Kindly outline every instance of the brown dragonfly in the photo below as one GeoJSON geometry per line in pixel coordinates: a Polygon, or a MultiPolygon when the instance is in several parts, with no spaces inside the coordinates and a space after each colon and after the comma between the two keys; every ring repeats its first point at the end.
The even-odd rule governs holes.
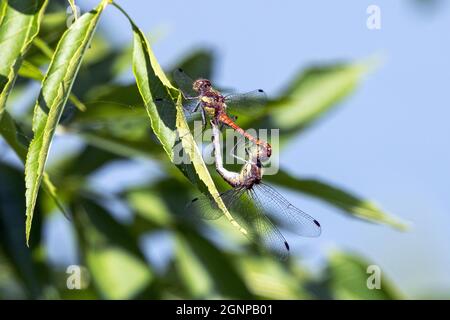
{"type": "MultiPolygon", "coordinates": [[[[321,233],[321,227],[318,221],[293,205],[272,187],[262,182],[263,176],[262,162],[269,158],[264,149],[257,145],[247,151],[249,158],[242,168],[240,172],[230,171],[224,168],[220,140],[220,131],[217,124],[211,121],[213,133],[213,141],[216,170],[221,176],[232,188],[216,196],[221,198],[227,209],[240,215],[234,216],[239,222],[243,221],[249,227],[247,234],[251,240],[262,244],[266,248],[273,252],[282,260],[288,258],[290,248],[285,238],[273,221],[283,224],[300,236],[309,237],[318,237],[321,233]]],[[[192,200],[189,207],[194,208],[204,219],[216,219],[222,216],[214,197],[201,196],[192,200]]]]}
{"type": "Polygon", "coordinates": [[[250,134],[235,123],[235,121],[228,115],[227,110],[229,108],[236,111],[248,109],[264,105],[267,101],[267,97],[263,89],[259,89],[245,93],[224,95],[220,92],[212,87],[210,80],[201,78],[195,81],[179,68],[173,74],[174,80],[182,93],[185,100],[184,108],[188,113],[192,114],[200,112],[202,118],[203,126],[206,126],[206,117],[207,115],[219,123],[227,126],[233,129],[241,135],[256,144],[265,148],[269,158],[272,152],[272,148],[269,143],[250,134]]]}

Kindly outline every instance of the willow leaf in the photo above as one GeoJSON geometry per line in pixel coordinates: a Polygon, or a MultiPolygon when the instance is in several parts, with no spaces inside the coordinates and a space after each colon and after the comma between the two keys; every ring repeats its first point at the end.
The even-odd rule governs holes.
{"type": "Polygon", "coordinates": [[[25,167],[26,195],[26,232],[27,244],[29,238],[33,214],[35,206],[39,188],[42,178],[47,157],[55,130],[63,111],[66,102],[70,94],[71,89],[86,51],[93,36],[100,16],[109,1],[103,0],[97,8],[83,15],[74,23],[70,27],[63,35],[60,40],[50,64],[46,75],[42,83],[41,91],[34,110],[33,125],[34,138],[31,142],[28,152],[25,167]]]}
{"type": "Polygon", "coordinates": [[[27,50],[35,37],[38,33],[43,15],[48,2],[47,0],[31,0],[27,1],[19,0],[10,0],[1,2],[0,11],[0,48],[0,119],[2,116],[8,96],[12,88],[24,56],[27,50]]]}
{"type": "Polygon", "coordinates": [[[398,229],[403,230],[407,229],[407,225],[403,222],[380,209],[377,205],[370,201],[354,195],[347,191],[319,180],[309,179],[302,179],[293,177],[284,171],[280,171],[277,175],[269,175],[265,177],[266,180],[287,188],[297,191],[325,202],[344,211],[351,216],[373,222],[385,224],[398,229]]]}
{"type": "MultiPolygon", "coordinates": [[[[228,220],[242,233],[246,235],[248,231],[239,225],[229,212],[219,196],[217,198],[218,191],[202,157],[199,149],[188,127],[181,102],[181,94],[171,84],[157,61],[145,36],[139,28],[133,23],[131,19],[127,16],[132,26],[134,36],[133,59],[133,69],[137,84],[145,105],[148,114],[150,118],[152,128],[170,159],[173,163],[177,163],[178,168],[186,175],[189,180],[201,190],[214,196],[220,209],[221,209],[228,220]],[[190,163],[178,163],[174,153],[174,148],[177,141],[177,137],[181,137],[181,146],[188,156],[190,163]],[[158,106],[154,102],[154,98],[162,98],[172,101],[172,97],[176,98],[177,104],[158,106]],[[196,175],[191,174],[193,170],[196,175]]],[[[127,14],[120,8],[116,5],[125,15],[127,14]]]]}
{"type": "Polygon", "coordinates": [[[269,108],[272,116],[273,126],[288,131],[298,131],[310,126],[333,108],[337,106],[339,102],[353,92],[361,81],[363,77],[373,66],[373,61],[368,62],[367,61],[355,63],[345,63],[330,65],[313,67],[306,70],[295,78],[286,90],[280,96],[280,98],[270,103],[269,108]]]}
{"type": "Polygon", "coordinates": [[[374,263],[366,260],[360,256],[352,253],[346,253],[337,251],[333,251],[329,258],[327,270],[328,275],[327,284],[331,292],[334,299],[347,300],[396,300],[405,299],[404,295],[385,274],[385,272],[381,273],[380,267],[374,263]],[[379,279],[377,281],[377,273],[379,279]]]}
{"type": "MultiPolygon", "coordinates": [[[[44,77],[44,75],[40,69],[28,61],[24,60],[18,72],[18,75],[25,78],[32,79],[38,81],[42,81],[44,77]]],[[[87,109],[83,102],[82,102],[72,93],[70,93],[69,98],[70,102],[78,109],[83,112],[87,109]]]]}
{"type": "MultiPolygon", "coordinates": [[[[21,129],[17,126],[13,119],[6,110],[3,116],[0,120],[0,134],[4,139],[11,149],[13,150],[23,163],[25,163],[29,141],[23,133],[21,129]]],[[[68,216],[67,212],[57,198],[56,188],[49,178],[48,174],[44,172],[43,177],[43,185],[44,189],[47,193],[53,200],[61,211],[67,216],[68,216]]]]}

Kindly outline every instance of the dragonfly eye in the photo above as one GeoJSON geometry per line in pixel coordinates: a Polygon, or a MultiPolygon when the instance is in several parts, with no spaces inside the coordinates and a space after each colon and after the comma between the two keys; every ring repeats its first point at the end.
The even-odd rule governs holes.
{"type": "Polygon", "coordinates": [[[211,87],[211,83],[207,80],[204,80],[202,83],[203,87],[206,88],[210,88],[211,87]]]}

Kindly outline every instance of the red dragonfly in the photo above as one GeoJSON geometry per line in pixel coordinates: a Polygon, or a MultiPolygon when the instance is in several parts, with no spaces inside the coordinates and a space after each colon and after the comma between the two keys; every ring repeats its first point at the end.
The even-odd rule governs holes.
{"type": "Polygon", "coordinates": [[[217,90],[212,87],[210,80],[201,78],[194,81],[181,69],[177,69],[173,74],[174,80],[182,93],[184,98],[187,102],[184,107],[188,112],[193,113],[200,111],[202,118],[203,125],[206,126],[206,114],[217,122],[225,125],[233,129],[240,134],[257,145],[264,147],[269,158],[272,152],[272,148],[269,143],[250,134],[240,127],[234,121],[227,113],[227,108],[238,109],[250,108],[260,106],[266,103],[267,97],[265,93],[261,88],[253,91],[241,94],[237,94],[223,95],[217,90]]]}

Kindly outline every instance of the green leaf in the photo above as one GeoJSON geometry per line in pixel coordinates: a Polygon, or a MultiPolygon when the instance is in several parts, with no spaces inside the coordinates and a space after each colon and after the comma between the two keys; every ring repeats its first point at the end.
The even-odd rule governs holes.
{"type": "Polygon", "coordinates": [[[359,218],[373,222],[386,224],[398,229],[403,230],[407,229],[407,225],[403,222],[383,211],[370,201],[363,199],[337,187],[331,185],[324,182],[312,179],[302,179],[293,177],[283,170],[274,175],[265,176],[265,180],[290,189],[294,190],[323,201],[344,211],[353,217],[359,218]]]}
{"type": "Polygon", "coordinates": [[[138,87],[151,122],[152,129],[172,162],[174,158],[173,148],[177,139],[176,123],[176,108],[162,107],[158,106],[153,102],[154,98],[160,98],[172,100],[172,93],[175,89],[168,80],[157,61],[144,34],[133,24],[134,41],[133,54],[133,70],[138,87]]]}
{"type": "MultiPolygon", "coordinates": [[[[6,110],[3,116],[0,120],[0,134],[5,140],[10,147],[16,154],[23,163],[25,163],[26,159],[27,150],[29,142],[19,126],[17,126],[14,120],[6,110]]],[[[43,172],[43,177],[44,189],[53,200],[61,211],[67,216],[67,213],[64,208],[58,200],[56,192],[56,188],[50,179],[47,173],[43,172]]]]}
{"type": "Polygon", "coordinates": [[[43,14],[47,5],[47,0],[31,0],[27,1],[19,0],[11,0],[7,1],[3,1],[0,10],[1,17],[0,34],[0,44],[1,48],[0,53],[0,119],[4,111],[7,98],[12,88],[24,56],[35,36],[38,34],[43,14]]]}
{"type": "Polygon", "coordinates": [[[248,299],[253,297],[243,280],[232,260],[219,250],[207,240],[192,230],[186,229],[179,233],[176,244],[177,266],[179,273],[187,288],[194,297],[199,298],[203,298],[214,293],[219,293],[221,297],[229,298],[248,299]]]}
{"type": "Polygon", "coordinates": [[[103,0],[101,4],[95,9],[85,14],[76,21],[64,34],[60,40],[42,84],[41,91],[35,107],[33,121],[33,127],[34,137],[30,145],[25,166],[27,216],[26,227],[26,237],[28,242],[34,209],[45,165],[53,135],[57,126],[83,58],[95,31],[101,13],[108,3],[108,0],[103,0]]]}
{"type": "Polygon", "coordinates": [[[72,207],[74,214],[74,222],[82,250],[81,250],[87,266],[98,289],[104,298],[111,299],[130,299],[135,297],[147,287],[154,277],[150,267],[147,264],[137,244],[137,239],[130,234],[125,226],[120,224],[103,208],[85,197],[77,199],[73,203],[72,207]]]}
{"type": "Polygon", "coordinates": [[[3,116],[0,120],[0,133],[11,148],[23,162],[25,162],[27,150],[28,142],[26,137],[23,133],[21,129],[16,124],[14,120],[6,110],[3,116]]]}
{"type": "Polygon", "coordinates": [[[327,282],[329,290],[335,299],[358,299],[362,300],[377,299],[402,299],[403,296],[386,276],[384,270],[380,267],[372,263],[367,262],[359,256],[340,252],[335,252],[330,256],[328,270],[329,278],[327,282]],[[369,290],[368,281],[371,286],[376,285],[375,278],[375,267],[380,271],[380,285],[378,290],[375,286],[369,290]],[[374,269],[368,268],[370,266],[375,266],[374,269]]]}
{"type": "MultiPolygon", "coordinates": [[[[24,60],[18,72],[18,75],[22,77],[31,79],[39,81],[43,81],[44,75],[40,69],[29,62],[25,60],[24,60]]],[[[75,95],[71,93],[69,96],[69,99],[75,107],[81,111],[85,111],[86,107],[75,95]]]]}
{"type": "MultiPolygon", "coordinates": [[[[171,161],[175,163],[174,152],[174,147],[178,136],[180,137],[183,149],[189,157],[191,164],[188,165],[183,163],[178,165],[179,169],[188,177],[193,184],[198,186],[203,191],[214,195],[219,207],[224,213],[227,219],[243,234],[248,234],[247,230],[240,226],[228,211],[221,198],[216,196],[219,194],[215,185],[204,162],[199,149],[190,131],[185,118],[182,104],[181,95],[171,84],[156,59],[152,51],[148,41],[142,31],[135,25],[131,19],[127,16],[132,27],[134,36],[133,59],[133,70],[139,90],[150,118],[152,128],[155,134],[158,138],[171,161]],[[154,98],[161,98],[171,101],[173,97],[177,98],[176,103],[176,107],[164,106],[157,106],[154,102],[154,98]],[[197,175],[196,178],[192,173],[192,165],[197,175]]],[[[116,4],[114,5],[126,15],[126,13],[116,4]]]]}
{"type": "Polygon", "coordinates": [[[238,259],[240,267],[240,272],[251,292],[256,296],[266,299],[306,299],[310,297],[308,295],[304,290],[302,286],[302,279],[287,270],[285,262],[281,262],[270,257],[264,256],[257,257],[253,256],[245,256],[238,259]]]}
{"type": "Polygon", "coordinates": [[[128,252],[118,247],[101,247],[103,248],[89,249],[87,251],[86,262],[99,289],[106,299],[130,299],[134,297],[146,287],[148,283],[153,277],[147,265],[134,257],[128,252]]]}
{"type": "Polygon", "coordinates": [[[371,64],[364,62],[350,64],[339,64],[327,66],[320,66],[309,68],[298,76],[280,96],[280,98],[270,103],[268,107],[272,116],[272,126],[284,130],[294,131],[303,129],[311,125],[333,107],[337,106],[340,101],[351,93],[355,89],[369,69],[371,64]]]}
{"type": "Polygon", "coordinates": [[[42,80],[44,76],[42,72],[39,68],[35,66],[31,63],[25,60],[24,60],[18,72],[18,75],[22,77],[40,81],[42,80]]]}
{"type": "Polygon", "coordinates": [[[181,68],[189,75],[193,78],[201,78],[212,79],[214,75],[213,72],[215,57],[211,50],[203,49],[198,49],[187,55],[181,60],[175,64],[177,68],[181,68]]]}

